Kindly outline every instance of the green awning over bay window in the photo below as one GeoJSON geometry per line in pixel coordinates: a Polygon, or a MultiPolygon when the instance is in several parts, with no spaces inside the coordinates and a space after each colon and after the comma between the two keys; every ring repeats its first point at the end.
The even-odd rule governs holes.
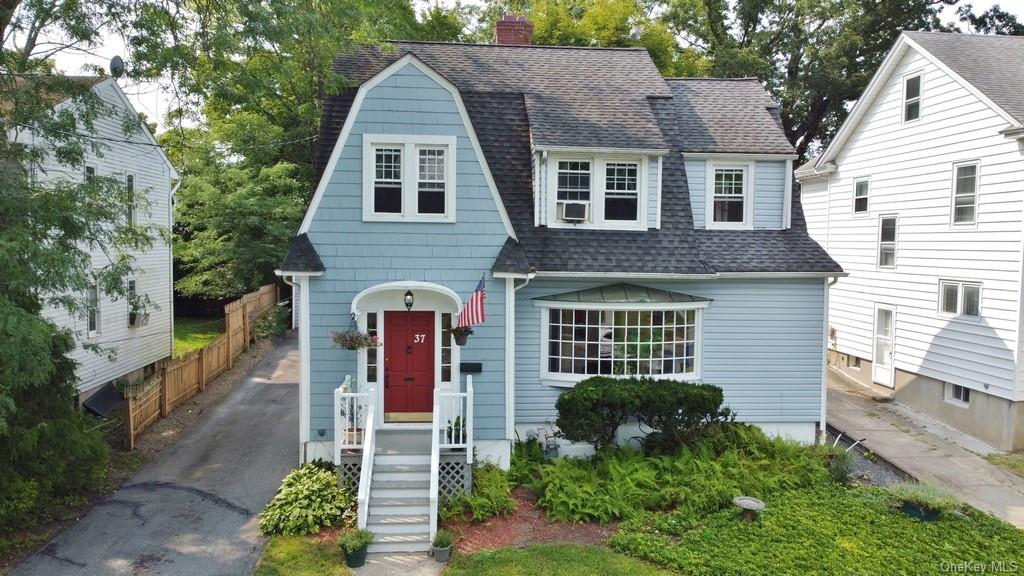
{"type": "Polygon", "coordinates": [[[710,302],[710,299],[699,297],[677,292],[626,283],[619,283],[545,296],[535,297],[537,301],[590,304],[682,304],[689,303],[710,302]]]}

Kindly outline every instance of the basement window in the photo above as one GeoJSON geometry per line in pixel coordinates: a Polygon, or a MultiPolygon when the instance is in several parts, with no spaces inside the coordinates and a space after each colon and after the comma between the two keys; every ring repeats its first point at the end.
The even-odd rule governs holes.
{"type": "Polygon", "coordinates": [[[970,402],[971,394],[971,389],[963,386],[949,383],[946,383],[945,392],[945,400],[949,403],[963,407],[968,407],[970,402]]]}

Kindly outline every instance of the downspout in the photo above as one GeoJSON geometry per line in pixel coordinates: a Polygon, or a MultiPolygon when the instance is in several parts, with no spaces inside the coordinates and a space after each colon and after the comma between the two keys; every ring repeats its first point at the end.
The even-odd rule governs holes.
{"type": "Polygon", "coordinates": [[[834,276],[830,279],[825,279],[822,340],[822,352],[823,356],[822,361],[821,384],[820,415],[819,433],[820,441],[824,444],[826,438],[827,414],[828,374],[828,358],[829,306],[829,296],[831,287],[835,285],[839,280],[839,276],[834,276]]]}
{"type": "Polygon", "coordinates": [[[532,271],[527,274],[525,282],[519,285],[515,285],[515,279],[510,277],[506,279],[506,368],[505,372],[506,382],[506,436],[510,442],[514,441],[515,429],[515,350],[516,346],[515,325],[515,314],[516,294],[529,283],[536,274],[532,271]]]}

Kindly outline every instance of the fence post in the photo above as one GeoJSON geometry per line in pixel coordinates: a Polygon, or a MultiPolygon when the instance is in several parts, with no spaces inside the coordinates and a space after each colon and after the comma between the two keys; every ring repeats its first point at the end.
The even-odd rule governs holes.
{"type": "Polygon", "coordinates": [[[199,356],[198,360],[199,364],[198,372],[199,390],[204,392],[206,385],[206,371],[205,366],[206,350],[207,346],[203,346],[199,351],[199,356]]]}
{"type": "Polygon", "coordinates": [[[233,339],[232,332],[231,313],[229,310],[229,306],[225,306],[225,333],[227,336],[227,349],[228,369],[233,368],[233,339]]]}
{"type": "Polygon", "coordinates": [[[134,450],[134,398],[130,395],[127,399],[126,406],[127,434],[127,447],[129,451],[134,450]]]}
{"type": "Polygon", "coordinates": [[[161,367],[160,372],[160,411],[161,417],[166,417],[168,413],[168,396],[167,373],[167,367],[165,362],[161,367]]]}
{"type": "Polygon", "coordinates": [[[250,321],[249,316],[250,308],[249,310],[250,303],[247,301],[242,303],[242,309],[244,344],[245,349],[249,349],[250,339],[250,321]]]}

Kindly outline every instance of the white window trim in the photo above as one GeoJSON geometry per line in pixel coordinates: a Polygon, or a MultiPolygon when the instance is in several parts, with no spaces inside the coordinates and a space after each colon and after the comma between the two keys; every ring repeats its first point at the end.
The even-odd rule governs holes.
{"type": "Polygon", "coordinates": [[[96,303],[94,311],[86,310],[85,326],[86,328],[86,337],[91,339],[100,335],[102,331],[102,316],[101,312],[102,306],[102,296],[98,283],[87,284],[85,301],[88,306],[89,300],[88,296],[89,286],[95,286],[96,290],[96,303]],[[96,329],[89,329],[89,317],[91,313],[95,313],[96,319],[96,329]]]}
{"type": "Polygon", "coordinates": [[[944,400],[948,403],[961,408],[970,408],[970,402],[964,402],[961,400],[954,397],[953,392],[954,386],[958,386],[963,389],[971,391],[968,393],[972,395],[976,392],[975,391],[965,386],[952,384],[954,383],[945,382],[944,389],[944,400]]]}
{"type": "Polygon", "coordinates": [[[896,270],[898,263],[899,218],[897,214],[884,214],[879,216],[876,233],[876,242],[875,261],[876,269],[881,270],[896,270]],[[881,239],[882,225],[883,221],[890,218],[896,220],[895,233],[895,239],[891,243],[893,246],[893,266],[882,266],[880,257],[881,253],[882,243],[881,239]]]}
{"type": "Polygon", "coordinates": [[[752,230],[754,226],[754,204],[755,200],[754,185],[756,174],[754,161],[718,159],[713,160],[709,159],[706,164],[705,228],[710,229],[752,230]],[[716,169],[737,169],[744,169],[744,188],[743,192],[744,210],[744,221],[739,223],[722,223],[714,222],[714,177],[716,169]]]}
{"type": "Polygon", "coordinates": [[[924,80],[923,70],[917,70],[903,75],[901,78],[901,91],[900,110],[901,124],[912,124],[921,120],[924,111],[923,106],[924,80]],[[920,78],[918,102],[918,117],[912,120],[906,120],[906,105],[908,104],[906,92],[906,87],[907,81],[915,76],[920,78]]]}
{"type": "Polygon", "coordinates": [[[980,160],[967,160],[952,163],[952,168],[950,202],[951,200],[950,213],[950,226],[954,229],[977,229],[980,202],[980,160]],[[974,165],[975,167],[974,213],[973,221],[967,222],[955,222],[957,187],[957,172],[960,167],[974,165]]]}
{"type": "Polygon", "coordinates": [[[456,223],[457,159],[457,136],[423,135],[363,134],[363,169],[362,173],[363,189],[363,221],[390,222],[456,223]],[[416,151],[418,146],[439,147],[446,147],[446,181],[445,214],[421,214],[417,213],[418,187],[418,155],[416,151]],[[373,211],[375,163],[374,148],[383,146],[402,147],[402,213],[378,213],[373,211]]]}
{"type": "MultiPolygon", "coordinates": [[[[711,302],[678,303],[606,304],[596,303],[539,301],[534,304],[539,309],[540,347],[539,375],[542,384],[557,387],[573,387],[576,383],[596,375],[590,374],[575,374],[553,373],[548,370],[547,356],[550,340],[548,312],[551,308],[568,309],[631,311],[662,310],[696,310],[695,323],[694,370],[692,374],[669,374],[656,376],[660,378],[682,381],[698,381],[702,379],[703,358],[703,333],[704,311],[711,302]]],[[[613,376],[627,378],[632,375],[613,376]]]]}
{"type": "Polygon", "coordinates": [[[854,178],[853,185],[851,211],[853,217],[861,218],[870,216],[871,208],[872,186],[870,177],[854,178]],[[857,191],[857,185],[861,182],[867,182],[868,187],[867,200],[868,205],[866,210],[862,212],[858,212],[856,209],[857,191]]]}
{"type": "Polygon", "coordinates": [[[561,155],[549,154],[546,165],[547,226],[553,228],[578,228],[624,230],[648,230],[649,195],[648,184],[649,160],[647,156],[628,155],[608,153],[609,154],[589,154],[561,155]],[[588,221],[583,223],[561,222],[557,217],[557,186],[558,164],[565,161],[590,162],[591,184],[588,221]],[[604,220],[604,204],[606,189],[606,164],[611,163],[626,163],[630,162],[638,164],[637,185],[637,221],[604,220]]]}
{"type": "Polygon", "coordinates": [[[979,282],[955,280],[943,278],[939,280],[938,285],[937,311],[940,317],[976,322],[980,321],[982,317],[982,312],[983,284],[979,282]],[[963,313],[964,305],[964,286],[972,286],[978,288],[978,316],[967,315],[963,313]],[[943,287],[946,285],[957,285],[957,312],[953,313],[945,312],[943,304],[943,287]]]}

